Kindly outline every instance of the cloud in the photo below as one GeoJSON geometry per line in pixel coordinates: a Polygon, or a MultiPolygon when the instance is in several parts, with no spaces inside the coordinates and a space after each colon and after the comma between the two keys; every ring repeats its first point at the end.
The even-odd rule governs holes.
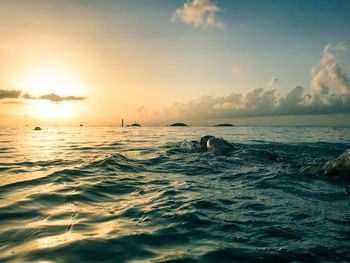
{"type": "Polygon", "coordinates": [[[142,117],[146,115],[147,113],[147,108],[145,106],[141,106],[137,108],[136,111],[140,117],[142,117]]]}
{"type": "Polygon", "coordinates": [[[312,68],[311,72],[312,80],[309,94],[304,87],[300,86],[293,87],[285,94],[280,94],[276,88],[278,79],[275,77],[270,80],[265,88],[256,88],[245,94],[240,94],[234,93],[228,96],[219,97],[207,96],[203,96],[186,103],[175,103],[162,112],[165,117],[188,119],[234,118],[243,117],[301,115],[327,114],[338,113],[350,113],[350,78],[349,65],[342,63],[339,58],[343,59],[350,56],[350,46],[346,43],[339,44],[330,44],[324,47],[322,58],[319,63],[312,68]]]}
{"type": "Polygon", "coordinates": [[[278,78],[274,77],[268,82],[267,86],[272,89],[276,89],[278,81],[278,78]]]}
{"type": "Polygon", "coordinates": [[[233,75],[238,76],[239,76],[241,72],[240,68],[235,66],[236,67],[231,67],[230,70],[233,75]]]}
{"type": "Polygon", "coordinates": [[[17,90],[0,90],[0,99],[12,99],[19,98],[21,96],[22,92],[23,91],[17,90]]]}
{"type": "Polygon", "coordinates": [[[311,73],[313,78],[311,86],[313,92],[316,97],[324,101],[329,98],[329,94],[332,92],[338,93],[347,98],[350,93],[350,80],[348,76],[348,66],[342,67],[341,63],[337,55],[338,52],[345,53],[340,55],[349,55],[350,51],[350,45],[344,42],[337,44],[330,44],[326,45],[323,51],[323,55],[320,64],[313,67],[311,73]]]}
{"type": "Polygon", "coordinates": [[[82,97],[68,96],[64,96],[64,97],[57,95],[53,93],[45,95],[43,95],[38,97],[37,99],[46,100],[48,100],[52,102],[58,103],[64,101],[72,101],[85,100],[86,98],[87,97],[82,97]]]}
{"type": "MultiPolygon", "coordinates": [[[[24,92],[20,90],[0,90],[0,99],[17,99],[38,100],[47,100],[52,102],[59,103],[65,101],[75,101],[88,99],[86,97],[66,96],[60,96],[54,93],[42,95],[37,97],[33,96],[30,94],[26,92],[24,92]]],[[[4,104],[19,104],[21,103],[15,101],[12,101],[3,103],[4,104]]]]}
{"type": "Polygon", "coordinates": [[[6,101],[1,104],[13,105],[20,104],[24,104],[24,102],[23,101],[19,101],[13,100],[15,101],[6,101]]]}
{"type": "Polygon", "coordinates": [[[212,26],[220,28],[224,28],[224,24],[221,22],[217,22],[215,14],[221,10],[213,3],[209,0],[193,0],[188,2],[184,3],[183,7],[177,8],[172,18],[173,22],[178,20],[184,23],[194,25],[195,27],[204,26],[204,27],[208,26],[212,26]]]}

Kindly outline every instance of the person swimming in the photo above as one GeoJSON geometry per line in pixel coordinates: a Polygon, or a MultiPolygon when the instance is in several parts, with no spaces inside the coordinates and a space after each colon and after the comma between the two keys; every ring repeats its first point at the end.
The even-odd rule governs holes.
{"type": "Polygon", "coordinates": [[[349,149],[333,160],[331,160],[326,163],[323,168],[326,172],[327,170],[328,175],[334,176],[335,175],[341,175],[349,177],[350,175],[350,149],[349,149]]]}
{"type": "MultiPolygon", "coordinates": [[[[242,148],[228,142],[222,138],[218,138],[211,135],[202,136],[199,141],[184,141],[181,146],[183,149],[200,152],[212,152],[216,155],[229,155],[233,154],[235,157],[251,161],[288,161],[274,153],[261,149],[256,149],[242,148]]],[[[336,158],[322,164],[318,164],[308,165],[300,168],[301,173],[308,175],[335,176],[341,176],[350,177],[350,148],[336,158]]]]}
{"type": "Polygon", "coordinates": [[[301,168],[302,173],[309,175],[328,176],[340,176],[350,178],[350,148],[336,158],[327,162],[323,164],[314,164],[308,165],[305,167],[301,168]]]}
{"type": "Polygon", "coordinates": [[[213,152],[214,154],[221,155],[226,155],[231,153],[236,150],[238,149],[225,140],[211,135],[207,135],[202,137],[199,141],[195,140],[190,141],[184,140],[181,144],[181,149],[191,152],[213,152]]]}
{"type": "Polygon", "coordinates": [[[237,149],[234,146],[225,140],[221,138],[218,138],[214,136],[210,135],[205,135],[207,136],[203,136],[200,140],[199,143],[201,151],[211,151],[217,154],[227,154],[237,149]]]}

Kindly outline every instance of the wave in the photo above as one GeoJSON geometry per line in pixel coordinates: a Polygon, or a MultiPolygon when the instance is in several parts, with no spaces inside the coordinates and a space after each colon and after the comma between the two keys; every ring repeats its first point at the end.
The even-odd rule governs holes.
{"type": "MultiPolygon", "coordinates": [[[[274,142],[270,140],[230,141],[236,149],[229,154],[201,151],[190,138],[183,141],[177,137],[161,142],[149,142],[148,138],[137,139],[127,138],[118,141],[114,138],[108,141],[104,138],[92,144],[72,143],[73,147],[66,144],[61,147],[63,154],[41,155],[39,159],[16,158],[0,164],[1,178],[4,183],[0,185],[0,216],[3,224],[0,230],[0,261],[19,262],[51,261],[56,262],[128,262],[133,261],[156,262],[188,262],[273,261],[321,261],[344,262],[349,261],[348,246],[350,216],[348,208],[349,189],[348,172],[350,151],[348,143],[330,142],[274,142]]],[[[118,136],[118,132],[107,132],[112,136],[118,136]]]]}

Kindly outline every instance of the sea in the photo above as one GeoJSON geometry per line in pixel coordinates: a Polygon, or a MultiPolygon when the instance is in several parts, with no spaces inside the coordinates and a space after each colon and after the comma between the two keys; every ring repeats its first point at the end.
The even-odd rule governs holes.
{"type": "Polygon", "coordinates": [[[330,168],[339,157],[350,153],[350,127],[233,127],[43,127],[39,132],[30,127],[0,129],[0,262],[226,262],[350,262],[350,181],[346,157],[335,171],[330,168]],[[236,150],[225,154],[209,151],[201,151],[192,145],[206,134],[222,138],[234,146],[236,150]]]}

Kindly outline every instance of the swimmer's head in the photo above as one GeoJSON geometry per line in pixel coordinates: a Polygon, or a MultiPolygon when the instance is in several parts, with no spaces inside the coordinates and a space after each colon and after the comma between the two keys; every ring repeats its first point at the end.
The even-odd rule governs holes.
{"type": "Polygon", "coordinates": [[[209,135],[205,135],[207,136],[203,136],[200,140],[199,142],[201,149],[201,150],[206,151],[208,150],[208,141],[210,138],[214,138],[214,136],[209,135]]]}

